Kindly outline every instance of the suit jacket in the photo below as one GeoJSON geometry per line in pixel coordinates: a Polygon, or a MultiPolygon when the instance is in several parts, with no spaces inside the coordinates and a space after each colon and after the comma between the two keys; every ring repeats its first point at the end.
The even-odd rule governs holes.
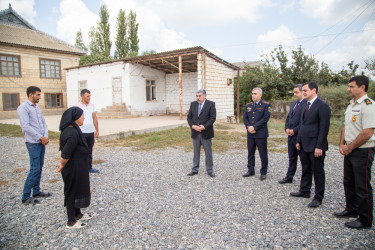
{"type": "Polygon", "coordinates": [[[268,132],[268,128],[267,124],[270,118],[271,111],[271,107],[270,103],[260,100],[259,104],[256,107],[254,102],[249,103],[245,106],[245,110],[243,115],[243,119],[246,129],[250,126],[253,126],[256,132],[256,133],[252,134],[248,132],[247,133],[248,136],[252,138],[266,138],[269,136],[268,132]]]}
{"type": "Polygon", "coordinates": [[[297,138],[298,133],[301,114],[304,110],[303,107],[307,107],[305,106],[307,102],[305,99],[302,99],[301,102],[293,114],[293,110],[295,106],[297,103],[297,101],[293,102],[289,111],[288,115],[286,119],[285,126],[285,130],[287,129],[291,129],[294,131],[295,135],[291,137],[293,137],[297,138]]]}
{"type": "Polygon", "coordinates": [[[305,152],[314,152],[316,148],[321,149],[324,151],[328,150],[328,143],[327,138],[329,130],[330,122],[330,117],[331,111],[327,103],[318,98],[317,98],[310,107],[307,113],[305,118],[303,120],[304,112],[307,106],[307,102],[303,105],[303,109],[301,113],[300,120],[300,124],[298,136],[297,141],[302,147],[305,152]]]}
{"type": "MultiPolygon", "coordinates": [[[[188,123],[190,127],[190,129],[194,125],[203,125],[206,129],[201,132],[203,140],[204,139],[210,139],[214,137],[214,130],[213,125],[216,119],[216,113],[215,102],[206,99],[203,107],[198,117],[198,106],[199,105],[197,101],[191,102],[190,107],[187,118],[188,123]]],[[[199,132],[198,132],[193,129],[191,129],[191,138],[195,138],[198,136],[199,132]]]]}

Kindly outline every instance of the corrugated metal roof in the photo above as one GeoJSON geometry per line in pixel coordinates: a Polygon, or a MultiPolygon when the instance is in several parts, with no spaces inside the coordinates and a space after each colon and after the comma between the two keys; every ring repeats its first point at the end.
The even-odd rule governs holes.
{"type": "Polygon", "coordinates": [[[17,26],[1,23],[0,24],[0,44],[3,44],[13,46],[28,47],[45,50],[54,51],[62,53],[72,54],[79,55],[84,55],[85,53],[61,40],[60,40],[40,31],[24,28],[17,26]]]}
{"type": "Polygon", "coordinates": [[[194,66],[196,71],[197,58],[192,58],[192,55],[200,53],[203,53],[235,70],[240,68],[222,59],[200,46],[196,46],[198,47],[193,47],[163,52],[142,56],[133,57],[97,63],[67,68],[68,70],[70,69],[86,67],[105,64],[122,61],[125,62],[139,63],[147,66],[154,67],[161,70],[165,71],[168,73],[173,73],[176,71],[178,72],[171,64],[178,66],[178,56],[183,56],[183,71],[186,69],[188,73],[194,66]],[[192,61],[193,59],[195,63],[191,64],[189,68],[186,67],[186,61],[192,61]],[[167,58],[172,58],[167,60],[167,63],[165,63],[167,58]]]}

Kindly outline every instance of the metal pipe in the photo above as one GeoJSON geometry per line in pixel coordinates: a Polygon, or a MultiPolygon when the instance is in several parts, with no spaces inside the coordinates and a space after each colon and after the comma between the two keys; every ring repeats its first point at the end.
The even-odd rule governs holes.
{"type": "Polygon", "coordinates": [[[238,69],[237,72],[237,123],[241,122],[240,121],[240,109],[239,100],[240,100],[239,96],[240,90],[239,92],[240,86],[240,80],[239,82],[240,76],[240,69],[238,69]]]}
{"type": "Polygon", "coordinates": [[[179,93],[180,109],[180,120],[184,119],[182,117],[182,111],[183,113],[182,108],[182,56],[179,56],[179,93]]]}

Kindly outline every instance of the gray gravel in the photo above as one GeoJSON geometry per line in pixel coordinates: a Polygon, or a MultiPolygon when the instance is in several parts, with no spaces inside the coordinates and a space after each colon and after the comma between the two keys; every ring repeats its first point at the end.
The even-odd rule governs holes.
{"type": "MultiPolygon", "coordinates": [[[[205,172],[203,163],[199,175],[191,177],[185,176],[191,169],[193,154],[179,149],[170,149],[148,152],[134,152],[127,148],[95,147],[94,159],[106,161],[96,166],[102,173],[91,175],[92,204],[86,211],[96,215],[86,228],[74,231],[65,229],[66,215],[63,205],[63,184],[60,174],[54,173],[58,155],[57,144],[48,145],[41,186],[44,191],[52,192],[53,196],[43,200],[41,205],[33,206],[24,206],[20,200],[23,186],[29,167],[27,151],[22,138],[0,137],[0,180],[2,184],[0,188],[0,248],[9,249],[31,248],[46,249],[122,249],[126,248],[221,249],[269,248],[282,249],[326,249],[331,248],[358,249],[370,249],[375,247],[375,229],[353,230],[343,227],[346,220],[333,217],[332,212],[344,209],[344,196],[342,182],[342,166],[343,158],[338,152],[338,147],[331,146],[326,158],[326,197],[321,208],[313,209],[306,207],[310,200],[290,197],[288,193],[298,190],[301,170],[300,165],[293,184],[280,185],[276,182],[285,175],[287,167],[287,154],[270,154],[269,172],[265,181],[261,182],[259,178],[260,161],[258,155],[256,159],[256,177],[245,178],[241,176],[246,170],[247,149],[228,152],[224,154],[214,154],[214,168],[217,178],[210,178],[205,172]]],[[[371,174],[375,179],[374,169],[371,174]]]]}

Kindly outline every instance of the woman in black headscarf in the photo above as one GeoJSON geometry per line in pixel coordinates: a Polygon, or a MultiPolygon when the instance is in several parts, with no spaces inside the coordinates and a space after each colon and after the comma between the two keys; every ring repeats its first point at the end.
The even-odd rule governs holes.
{"type": "Polygon", "coordinates": [[[81,222],[85,220],[91,219],[91,215],[81,213],[81,208],[89,207],[91,197],[90,192],[89,169],[88,170],[89,154],[89,149],[87,144],[83,137],[82,133],[79,126],[83,125],[84,118],[83,114],[83,110],[77,107],[71,107],[64,112],[62,116],[59,128],[61,132],[60,137],[60,147],[61,155],[59,163],[56,165],[57,169],[56,172],[61,172],[64,183],[64,205],[67,209],[68,221],[66,227],[69,228],[81,228],[86,226],[87,224],[81,222]]]}

